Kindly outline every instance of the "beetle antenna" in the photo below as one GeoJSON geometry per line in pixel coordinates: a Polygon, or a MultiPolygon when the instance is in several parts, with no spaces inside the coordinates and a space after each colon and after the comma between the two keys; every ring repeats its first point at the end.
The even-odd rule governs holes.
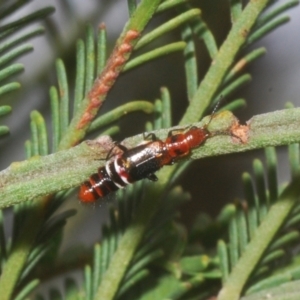
{"type": "Polygon", "coordinates": [[[205,126],[205,127],[209,127],[208,126],[211,122],[213,118],[216,113],[216,112],[220,106],[221,103],[224,99],[223,95],[220,95],[220,98],[214,108],[210,116],[210,118],[208,122],[205,126]]]}

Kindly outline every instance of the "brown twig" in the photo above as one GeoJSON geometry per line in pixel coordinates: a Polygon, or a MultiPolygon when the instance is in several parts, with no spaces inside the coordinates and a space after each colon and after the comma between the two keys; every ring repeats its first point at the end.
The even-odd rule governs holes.
{"type": "Polygon", "coordinates": [[[136,39],[139,35],[138,31],[133,30],[129,30],[125,35],[123,40],[121,44],[115,48],[111,55],[105,68],[99,77],[95,81],[92,88],[87,96],[89,103],[77,125],[77,129],[81,129],[88,125],[94,117],[97,112],[101,106],[106,95],[119,75],[129,55],[133,49],[131,42],[136,39]]]}

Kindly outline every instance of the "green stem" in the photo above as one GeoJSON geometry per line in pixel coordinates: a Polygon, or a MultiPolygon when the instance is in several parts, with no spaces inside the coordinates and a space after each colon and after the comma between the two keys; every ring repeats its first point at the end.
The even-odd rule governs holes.
{"type": "Polygon", "coordinates": [[[221,47],[210,68],[200,85],[189,106],[180,123],[182,125],[195,122],[200,119],[206,109],[221,83],[223,78],[224,77],[234,61],[236,55],[246,40],[248,34],[255,22],[257,18],[268,2],[268,0],[255,1],[251,0],[245,8],[235,24],[233,26],[226,40],[221,47]]]}
{"type": "Polygon", "coordinates": [[[256,234],[246,248],[245,251],[233,270],[219,294],[218,300],[236,300],[240,298],[240,295],[248,279],[267,248],[293,208],[300,194],[300,184],[299,186],[300,175],[292,181],[292,182],[282,193],[278,201],[273,205],[260,226],[256,232],[256,234]]]}
{"type": "MultiPolygon", "coordinates": [[[[36,197],[53,193],[59,190],[65,189],[77,186],[85,180],[101,166],[105,164],[105,160],[107,153],[114,145],[107,135],[94,141],[88,141],[81,144],[68,150],[61,151],[51,155],[36,158],[21,162],[14,163],[4,171],[0,172],[0,190],[1,196],[0,203],[0,207],[7,207],[36,197]]],[[[241,152],[263,148],[269,146],[277,146],[300,142],[300,108],[293,108],[260,115],[253,117],[245,128],[248,138],[248,142],[242,143],[228,134],[232,125],[237,121],[233,114],[227,111],[215,115],[208,129],[214,132],[220,132],[221,134],[208,139],[205,144],[192,151],[191,159],[197,159],[205,157],[241,152]]],[[[126,147],[131,148],[135,146],[143,140],[143,135],[142,134],[126,139],[123,143],[126,147]]],[[[158,138],[164,140],[168,134],[169,131],[175,128],[183,128],[177,127],[162,129],[154,132],[158,138]]],[[[208,122],[208,117],[198,123],[190,124],[200,127],[208,122]]]]}
{"type": "Polygon", "coordinates": [[[40,229],[43,211],[43,206],[38,203],[39,205],[31,210],[30,215],[26,219],[23,226],[25,228],[31,228],[25,232],[24,231],[19,235],[18,239],[11,252],[2,270],[1,278],[0,283],[0,290],[1,300],[8,300],[12,299],[13,292],[18,281],[22,271],[24,267],[24,262],[26,262],[29,255],[31,251],[37,234],[40,229]]]}

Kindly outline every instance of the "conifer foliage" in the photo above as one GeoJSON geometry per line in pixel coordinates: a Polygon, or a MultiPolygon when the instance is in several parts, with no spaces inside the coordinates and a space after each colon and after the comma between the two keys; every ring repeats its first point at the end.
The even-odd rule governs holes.
{"type": "MultiPolygon", "coordinates": [[[[234,97],[234,93],[252,79],[245,67],[267,53],[265,48],[255,48],[254,43],[289,20],[286,11],[297,6],[299,1],[290,0],[280,4],[269,0],[252,1],[230,0],[227,5],[231,21],[228,35],[220,45],[215,34],[206,21],[204,9],[219,2],[207,0],[205,5],[186,0],[128,0],[128,20],[111,49],[105,23],[94,27],[92,18],[87,26],[78,20],[78,35],[66,53],[58,37],[54,7],[46,7],[33,11],[28,10],[20,17],[16,17],[19,10],[29,5],[30,1],[18,0],[0,3],[0,116],[8,115],[17,105],[17,91],[30,89],[31,83],[12,82],[13,78],[24,70],[20,57],[34,50],[29,41],[34,37],[46,34],[55,45],[52,54],[62,56],[54,61],[57,84],[48,87],[49,115],[33,109],[29,116],[29,139],[24,141],[25,149],[24,161],[13,163],[0,173],[0,268],[0,300],[45,299],[83,299],[87,300],[138,299],[179,299],[259,300],[269,295],[274,299],[300,299],[299,235],[300,207],[298,201],[300,192],[299,175],[300,110],[289,103],[284,110],[255,116],[245,125],[240,125],[233,112],[245,106],[246,99],[234,97]],[[191,159],[263,148],[265,152],[265,162],[255,159],[253,163],[253,175],[247,172],[242,175],[245,199],[223,206],[215,219],[200,211],[191,231],[187,229],[179,217],[180,206],[188,201],[196,201],[179,184],[179,178],[192,161],[185,161],[160,170],[157,183],[150,183],[145,179],[118,191],[114,196],[115,200],[104,200],[109,220],[101,227],[101,237],[89,250],[79,245],[64,254],[59,253],[67,220],[74,217],[76,210],[63,208],[62,205],[75,198],[74,190],[101,166],[103,166],[117,134],[127,135],[120,126],[120,118],[131,120],[134,111],[140,113],[145,130],[164,140],[171,130],[180,130],[208,124],[208,129],[214,133],[205,144],[192,152],[191,159]],[[164,86],[157,91],[158,99],[132,99],[124,104],[114,103],[110,96],[123,74],[138,72],[144,66],[169,58],[174,53],[182,59],[182,71],[186,89],[186,106],[177,125],[172,123],[172,90],[164,86]],[[275,146],[287,145],[291,180],[283,185],[277,180],[278,162],[275,146]],[[203,77],[198,74],[199,54],[197,50],[199,43],[204,45],[211,63],[203,77]],[[49,289],[44,285],[49,279],[63,282],[49,289]],[[68,56],[77,58],[75,71],[68,56]],[[177,33],[175,42],[167,38],[171,33],[177,33]],[[75,280],[74,272],[80,270],[81,280],[75,280]],[[213,117],[204,117],[216,107],[213,117]],[[220,108],[217,103],[225,99],[220,108]],[[12,101],[12,106],[2,103],[12,101]]],[[[125,139],[123,143],[128,148],[134,147],[144,138],[137,131],[135,136],[125,139]]],[[[0,137],[5,144],[9,132],[4,119],[0,128],[0,137]]],[[[72,14],[74,7],[71,1],[64,0],[62,6],[67,16],[72,14]]],[[[47,74],[42,74],[43,85],[48,84],[47,74]]],[[[112,5],[103,1],[102,5],[112,5]]]]}

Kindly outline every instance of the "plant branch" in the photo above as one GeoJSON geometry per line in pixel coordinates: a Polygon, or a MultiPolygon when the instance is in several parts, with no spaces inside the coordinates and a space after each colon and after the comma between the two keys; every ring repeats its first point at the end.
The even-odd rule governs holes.
{"type": "Polygon", "coordinates": [[[81,105],[73,119],[62,140],[59,146],[59,150],[67,149],[77,144],[84,136],[92,120],[93,120],[104,101],[109,90],[111,89],[127,61],[142,31],[149,21],[155,12],[159,4],[160,0],[142,0],[129,20],[120,36],[112,53],[103,71],[96,79],[91,89],[82,101],[81,105]]]}
{"type": "Polygon", "coordinates": [[[195,122],[200,119],[220,85],[224,77],[234,61],[236,55],[246,40],[248,35],[257,18],[268,2],[268,0],[263,0],[259,1],[250,1],[237,20],[233,25],[232,29],[229,34],[228,37],[221,47],[205,77],[201,83],[190,104],[180,123],[182,125],[195,122]]]}
{"type": "Polygon", "coordinates": [[[299,174],[283,192],[276,203],[271,208],[260,226],[257,230],[253,238],[246,248],[243,254],[226,281],[225,284],[219,294],[218,300],[226,300],[228,299],[235,300],[239,299],[242,290],[246,284],[247,280],[261,258],[263,254],[284,222],[294,206],[300,195],[300,187],[299,182],[300,178],[299,174]]]}
{"type": "MultiPolygon", "coordinates": [[[[40,157],[36,157],[26,161],[13,163],[10,167],[0,173],[0,192],[2,196],[0,202],[0,207],[6,207],[31,199],[38,196],[50,194],[60,190],[70,188],[78,185],[88,178],[99,167],[105,164],[105,160],[107,153],[114,144],[107,136],[105,136],[95,141],[86,141],[77,146],[70,149],[46,156],[40,157]]],[[[247,151],[262,148],[269,146],[277,146],[300,142],[300,108],[293,108],[255,116],[248,121],[248,125],[239,126],[237,120],[231,112],[227,111],[223,112],[215,116],[209,127],[210,132],[220,132],[221,134],[208,139],[204,145],[194,150],[191,156],[192,159],[198,159],[204,157],[247,151]],[[246,137],[246,141],[242,143],[236,138],[231,137],[230,134],[246,137]]],[[[143,140],[143,134],[138,135],[124,140],[122,144],[129,148],[133,147],[143,140]]],[[[164,140],[170,130],[183,127],[176,127],[159,130],[154,132],[158,137],[164,140]]],[[[191,125],[202,126],[208,122],[208,117],[199,122],[191,125]]]]}

